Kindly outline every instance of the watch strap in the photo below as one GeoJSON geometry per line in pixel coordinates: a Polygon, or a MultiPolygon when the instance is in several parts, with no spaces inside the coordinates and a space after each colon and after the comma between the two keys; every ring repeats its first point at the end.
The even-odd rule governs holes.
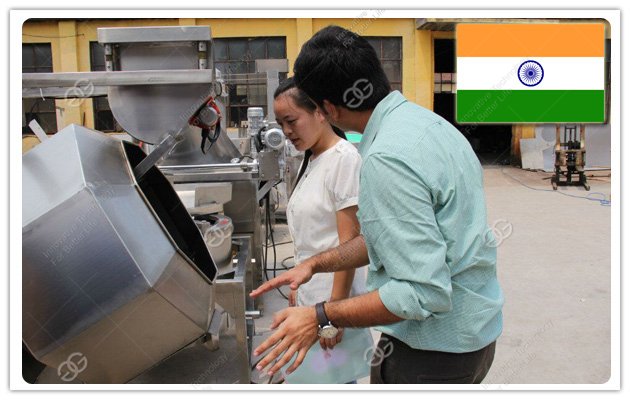
{"type": "Polygon", "coordinates": [[[329,324],[329,321],[327,317],[324,309],[324,305],[325,301],[324,301],[317,303],[315,307],[316,310],[316,314],[319,326],[322,327],[329,324]]]}

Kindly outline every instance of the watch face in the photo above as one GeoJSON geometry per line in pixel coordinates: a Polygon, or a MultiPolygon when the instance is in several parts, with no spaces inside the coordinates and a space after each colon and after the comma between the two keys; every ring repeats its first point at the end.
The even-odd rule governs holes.
{"type": "Polygon", "coordinates": [[[337,328],[331,325],[327,325],[325,326],[320,328],[318,333],[319,337],[327,339],[331,339],[337,336],[338,332],[337,328]]]}

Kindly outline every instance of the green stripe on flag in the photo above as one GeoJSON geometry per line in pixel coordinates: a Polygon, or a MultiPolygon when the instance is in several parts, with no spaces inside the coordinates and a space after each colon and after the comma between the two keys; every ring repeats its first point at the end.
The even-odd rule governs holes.
{"type": "Polygon", "coordinates": [[[457,90],[456,117],[458,123],[507,123],[512,122],[525,123],[601,123],[605,122],[605,92],[601,90],[457,90]]]}

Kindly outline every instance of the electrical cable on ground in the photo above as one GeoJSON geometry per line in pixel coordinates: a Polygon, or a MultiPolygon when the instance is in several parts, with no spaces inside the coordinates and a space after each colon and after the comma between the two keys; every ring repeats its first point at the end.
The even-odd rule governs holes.
{"type": "Polygon", "coordinates": [[[600,192],[592,192],[585,196],[580,196],[574,195],[551,189],[535,188],[528,185],[523,182],[519,179],[507,173],[505,169],[501,169],[501,172],[508,177],[514,180],[523,186],[529,189],[537,191],[550,192],[560,194],[565,196],[593,201],[598,201],[601,206],[611,206],[611,200],[607,200],[605,194],[600,192]],[[596,198],[590,197],[593,195],[601,195],[603,198],[596,198]]]}

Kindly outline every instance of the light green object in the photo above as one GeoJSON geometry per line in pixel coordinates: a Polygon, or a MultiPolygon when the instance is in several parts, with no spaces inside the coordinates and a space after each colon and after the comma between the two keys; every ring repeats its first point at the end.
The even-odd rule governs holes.
{"type": "Polygon", "coordinates": [[[347,140],[351,143],[360,143],[362,138],[362,135],[358,133],[347,132],[346,135],[347,140]]]}
{"type": "Polygon", "coordinates": [[[359,149],[363,162],[361,170],[358,217],[371,264],[368,269],[367,286],[369,291],[377,290],[385,307],[404,321],[374,328],[404,342],[412,348],[457,353],[476,351],[495,341],[502,331],[502,307],[504,299],[496,274],[498,244],[493,233],[506,234],[495,225],[488,227],[481,165],[465,137],[454,127],[440,116],[409,101],[397,90],[382,99],[374,110],[367,124],[359,149]]]}
{"type": "Polygon", "coordinates": [[[286,382],[290,384],[344,384],[368,376],[370,372],[370,366],[374,349],[374,344],[369,328],[345,328],[342,341],[331,350],[323,350],[318,341],[311,347],[299,368],[289,375],[285,374],[286,369],[293,364],[298,354],[281,369],[286,382]]]}

